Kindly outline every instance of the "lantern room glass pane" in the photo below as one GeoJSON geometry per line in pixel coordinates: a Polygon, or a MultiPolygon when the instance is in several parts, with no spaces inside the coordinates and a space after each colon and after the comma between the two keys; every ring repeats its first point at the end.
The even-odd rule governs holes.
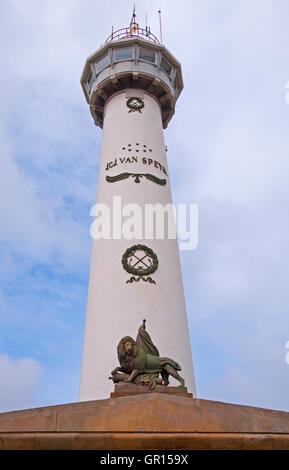
{"type": "Polygon", "coordinates": [[[95,63],[96,74],[97,73],[99,73],[104,69],[110,65],[110,59],[108,54],[104,56],[99,60],[95,63]]]}
{"type": "Polygon", "coordinates": [[[146,48],[139,47],[139,53],[138,55],[139,59],[147,61],[152,63],[156,63],[155,62],[156,53],[153,51],[146,48]]]}
{"type": "Polygon", "coordinates": [[[172,71],[172,67],[163,57],[161,60],[160,66],[163,71],[164,71],[170,76],[172,71]]]}
{"type": "Polygon", "coordinates": [[[173,83],[174,88],[175,92],[175,95],[178,96],[179,94],[179,87],[177,79],[177,77],[175,77],[173,83]]]}
{"type": "Polygon", "coordinates": [[[91,90],[94,79],[92,72],[90,70],[87,82],[88,84],[89,91],[91,90]]]}
{"type": "Polygon", "coordinates": [[[115,61],[127,60],[132,59],[132,47],[128,47],[124,48],[119,48],[114,50],[114,55],[115,61]]]}

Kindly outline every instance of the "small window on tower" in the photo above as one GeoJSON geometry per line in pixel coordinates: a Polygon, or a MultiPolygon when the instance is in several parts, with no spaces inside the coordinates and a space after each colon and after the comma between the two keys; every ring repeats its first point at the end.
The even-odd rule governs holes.
{"type": "Polygon", "coordinates": [[[133,58],[132,51],[132,47],[128,47],[124,48],[119,48],[114,50],[114,57],[115,61],[119,61],[132,59],[133,58]]]}
{"type": "Polygon", "coordinates": [[[143,60],[154,64],[155,63],[156,53],[153,51],[146,48],[144,48],[140,47],[138,56],[140,60],[143,60]]]}
{"type": "Polygon", "coordinates": [[[172,67],[163,57],[161,60],[160,66],[162,70],[166,72],[168,76],[171,76],[172,68],[172,67]]]}
{"type": "Polygon", "coordinates": [[[95,63],[95,67],[96,71],[97,74],[101,72],[104,69],[110,65],[110,59],[108,54],[104,56],[95,63]]]}

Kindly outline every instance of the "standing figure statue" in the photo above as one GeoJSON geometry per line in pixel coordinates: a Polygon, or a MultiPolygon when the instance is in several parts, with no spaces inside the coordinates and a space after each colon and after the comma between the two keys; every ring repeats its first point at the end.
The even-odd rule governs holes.
{"type": "Polygon", "coordinates": [[[155,346],[145,328],[145,324],[146,320],[143,320],[143,324],[139,328],[136,340],[128,336],[123,337],[120,341],[117,347],[118,358],[121,367],[116,367],[111,373],[111,378],[114,383],[123,382],[134,383],[138,385],[148,385],[152,390],[158,385],[168,385],[170,375],[179,381],[182,387],[185,385],[184,379],[177,372],[181,370],[180,365],[172,359],[165,357],[160,357],[158,349],[155,346]]]}

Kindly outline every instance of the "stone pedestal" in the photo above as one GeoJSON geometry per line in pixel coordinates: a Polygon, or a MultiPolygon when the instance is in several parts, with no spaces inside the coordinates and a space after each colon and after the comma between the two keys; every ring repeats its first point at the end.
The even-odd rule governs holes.
{"type": "Polygon", "coordinates": [[[166,393],[147,393],[129,396],[34,409],[0,414],[0,449],[68,449],[135,450],[167,449],[171,450],[210,449],[235,449],[239,450],[250,449],[289,449],[289,413],[198,399],[166,393]]]}
{"type": "Polygon", "coordinates": [[[187,387],[177,386],[174,387],[172,386],[157,385],[153,390],[148,386],[138,385],[131,383],[121,382],[117,384],[116,383],[114,391],[110,395],[111,398],[115,398],[119,397],[135,395],[150,393],[162,393],[171,395],[184,396],[192,398],[193,394],[187,392],[187,387]]]}

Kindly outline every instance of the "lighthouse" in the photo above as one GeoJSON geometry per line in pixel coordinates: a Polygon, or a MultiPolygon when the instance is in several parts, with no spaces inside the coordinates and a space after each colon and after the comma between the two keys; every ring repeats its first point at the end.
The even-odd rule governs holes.
{"type": "MultiPolygon", "coordinates": [[[[180,363],[187,388],[196,396],[195,383],[186,309],[177,240],[169,235],[170,229],[168,221],[161,235],[154,226],[144,227],[147,213],[151,213],[156,226],[160,223],[160,212],[163,208],[164,219],[169,216],[167,209],[172,206],[172,201],[164,132],[175,112],[175,104],[183,88],[181,64],[151,32],[149,27],[142,28],[137,24],[133,13],[130,26],[111,33],[105,43],[87,59],[81,79],[83,91],[95,124],[102,129],[102,143],[100,155],[96,206],[105,207],[109,223],[109,232],[98,238],[93,237],[91,257],[79,398],[83,401],[107,398],[112,390],[112,384],[108,378],[117,360],[116,349],[120,336],[133,335],[144,319],[152,337],[162,356],[173,357],[180,363]],[[129,220],[130,208],[139,208],[142,230],[129,236],[117,224],[121,219],[129,220]]],[[[181,155],[170,156],[180,159],[181,155]]]]}

